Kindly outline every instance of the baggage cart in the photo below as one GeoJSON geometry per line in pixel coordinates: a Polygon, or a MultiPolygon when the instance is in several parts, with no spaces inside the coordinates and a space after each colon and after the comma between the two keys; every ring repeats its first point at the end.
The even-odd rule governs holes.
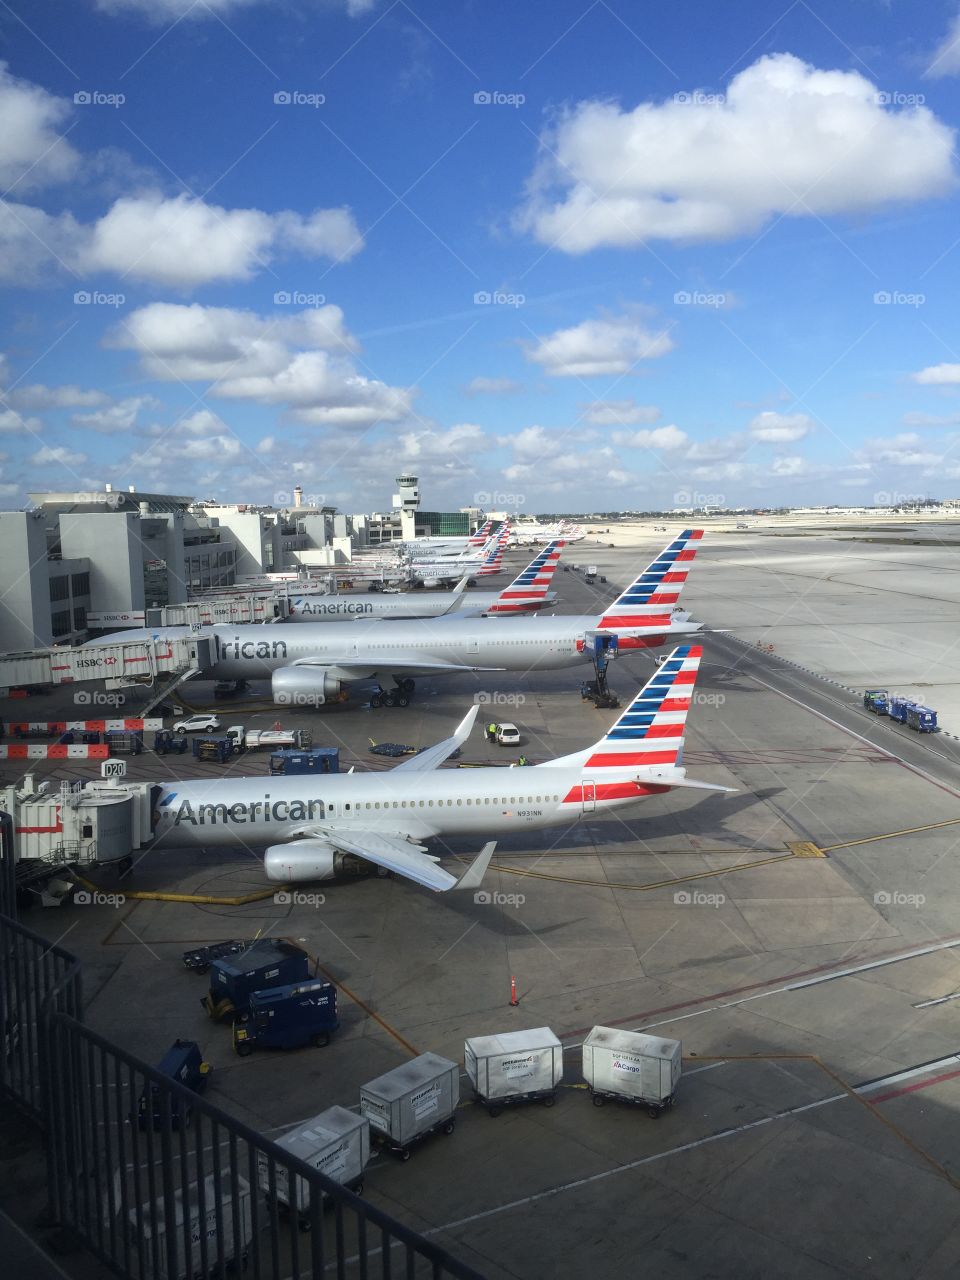
{"type": "Polygon", "coordinates": [[[200,974],[206,974],[214,961],[228,956],[240,954],[251,944],[244,940],[228,940],[223,942],[206,945],[183,953],[182,958],[185,967],[200,974]]]}
{"type": "Polygon", "coordinates": [[[498,1116],[506,1106],[539,1101],[549,1108],[556,1102],[556,1091],[563,1074],[563,1051],[559,1040],[549,1028],[541,1028],[469,1038],[465,1042],[464,1054],[466,1071],[474,1090],[475,1100],[485,1106],[491,1118],[498,1116]]]}
{"type": "Polygon", "coordinates": [[[682,1042],[658,1036],[595,1025],[582,1046],[583,1076],[597,1106],[602,1106],[608,1099],[645,1106],[651,1116],[658,1116],[672,1104],[681,1074],[682,1042]]]}
{"type": "Polygon", "coordinates": [[[438,1055],[428,1052],[363,1085],[360,1091],[360,1114],[370,1121],[372,1142],[397,1154],[403,1162],[409,1159],[414,1145],[439,1130],[448,1135],[454,1133],[456,1109],[459,1103],[459,1066],[438,1055]]]}
{"type": "Polygon", "coordinates": [[[213,961],[209,991],[201,1002],[213,1021],[228,1020],[247,1010],[253,992],[308,979],[309,959],[303,950],[283,940],[255,942],[239,954],[213,961]]]}
{"type": "MultiPolygon", "coordinates": [[[[323,1174],[358,1194],[362,1193],[364,1171],[370,1157],[370,1126],[368,1120],[340,1106],[333,1106],[275,1140],[276,1144],[323,1174]]],[[[267,1157],[261,1152],[258,1156],[258,1181],[260,1189],[268,1200],[274,1195],[281,1214],[287,1214],[295,1203],[300,1229],[310,1229],[310,1184],[302,1177],[295,1177],[292,1203],[290,1188],[290,1173],[283,1166],[275,1164],[272,1193],[267,1157]]]]}
{"type": "MultiPolygon", "coordinates": [[[[204,1061],[198,1043],[191,1040],[177,1039],[163,1057],[157,1067],[158,1071],[200,1095],[205,1089],[210,1074],[210,1064],[204,1061]]],[[[162,1086],[150,1081],[139,1098],[137,1121],[139,1129],[144,1130],[150,1123],[155,1130],[163,1126],[164,1120],[164,1108],[162,1100],[162,1086]]],[[[170,1094],[168,1111],[171,1128],[178,1129],[183,1125],[190,1125],[191,1107],[176,1094],[170,1094]]]]}
{"type": "Polygon", "coordinates": [[[911,700],[901,696],[895,695],[890,698],[889,703],[889,715],[890,719],[899,723],[907,724],[908,712],[911,707],[915,705],[911,700]]]}
{"type": "Polygon", "coordinates": [[[936,732],[938,728],[938,720],[936,711],[920,704],[912,704],[907,710],[906,723],[908,727],[922,733],[929,732],[936,732]]]}
{"type": "Polygon", "coordinates": [[[250,1185],[244,1178],[226,1168],[221,1175],[217,1194],[217,1181],[212,1173],[203,1179],[202,1213],[200,1185],[197,1181],[175,1191],[173,1196],[174,1220],[168,1222],[163,1197],[129,1211],[127,1225],[132,1250],[136,1253],[139,1241],[143,1241],[145,1263],[144,1274],[154,1280],[193,1280],[200,1276],[222,1276],[229,1267],[238,1271],[247,1263],[252,1236],[252,1219],[250,1185]],[[189,1258],[185,1252],[185,1222],[189,1223],[190,1243],[189,1258]],[[200,1238],[206,1239],[206,1270],[203,1269],[204,1256],[200,1238]],[[218,1234],[218,1199],[223,1235],[218,1234]],[[236,1201],[232,1194],[235,1181],[238,1193],[236,1201]],[[236,1248],[238,1236],[240,1248],[238,1256],[236,1248]]]}
{"type": "Polygon", "coordinates": [[[299,1048],[311,1043],[316,1048],[330,1044],[331,1033],[339,1029],[336,988],[333,984],[322,980],[307,980],[251,993],[248,1010],[239,1014],[233,1026],[234,1049],[238,1056],[247,1056],[256,1048],[299,1048]]]}

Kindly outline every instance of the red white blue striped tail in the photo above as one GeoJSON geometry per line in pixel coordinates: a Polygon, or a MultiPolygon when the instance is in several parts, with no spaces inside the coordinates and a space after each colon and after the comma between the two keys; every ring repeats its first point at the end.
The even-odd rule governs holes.
{"type": "Polygon", "coordinates": [[[502,567],[502,562],[504,550],[508,536],[508,532],[504,531],[493,543],[482,559],[480,566],[476,572],[477,577],[500,573],[502,567]]]}
{"type": "Polygon", "coordinates": [[[589,752],[583,766],[585,771],[643,768],[649,766],[679,766],[682,758],[684,730],[703,650],[699,643],[676,647],[604,737],[589,752]]]}
{"type": "Polygon", "coordinates": [[[468,539],[468,545],[472,547],[481,547],[485,544],[493,529],[494,520],[487,520],[482,527],[478,528],[474,534],[468,539]]]}
{"type": "Polygon", "coordinates": [[[615,631],[669,624],[673,608],[676,604],[703,534],[703,530],[686,530],[665,548],[634,582],[628,587],[604,613],[597,624],[598,628],[615,631]]]}
{"type": "Polygon", "coordinates": [[[557,568],[564,542],[561,538],[548,544],[499,596],[486,612],[490,614],[501,614],[529,610],[532,600],[545,600],[554,574],[557,568]]]}

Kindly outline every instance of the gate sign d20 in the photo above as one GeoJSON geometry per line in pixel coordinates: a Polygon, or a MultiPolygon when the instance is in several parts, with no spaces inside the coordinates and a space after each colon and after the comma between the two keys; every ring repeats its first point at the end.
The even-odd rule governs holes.
{"type": "Polygon", "coordinates": [[[109,758],[101,762],[101,777],[105,779],[110,778],[114,778],[119,779],[125,777],[127,764],[125,760],[109,758]]]}

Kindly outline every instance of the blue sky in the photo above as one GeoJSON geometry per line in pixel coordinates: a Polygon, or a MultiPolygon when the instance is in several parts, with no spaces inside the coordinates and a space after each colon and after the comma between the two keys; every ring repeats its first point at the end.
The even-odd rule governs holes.
{"type": "Polygon", "coordinates": [[[420,472],[426,506],[507,505],[542,511],[714,504],[882,503],[899,497],[960,495],[960,336],[957,325],[960,22],[956,5],[850,0],[832,5],[746,3],[657,7],[598,3],[445,5],[384,0],[53,0],[42,8],[14,0],[0,12],[5,73],[0,77],[4,395],[0,411],[0,502],[16,507],[30,489],[132,484],[230,500],[281,501],[293,486],[350,511],[384,507],[400,467],[420,472]]]}

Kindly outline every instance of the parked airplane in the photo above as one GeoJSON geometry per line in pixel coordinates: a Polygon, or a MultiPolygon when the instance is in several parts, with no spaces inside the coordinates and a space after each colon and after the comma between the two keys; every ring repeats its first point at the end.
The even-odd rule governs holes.
{"type": "MultiPolygon", "coordinates": [[[[669,636],[698,632],[700,624],[675,621],[673,612],[703,530],[688,530],[671,543],[615,601],[597,615],[560,615],[511,618],[444,618],[402,621],[377,621],[333,630],[324,624],[309,626],[216,625],[203,631],[211,637],[213,652],[206,674],[215,679],[255,679],[270,675],[273,700],[279,705],[321,705],[339,696],[343,683],[391,675],[399,688],[383,696],[388,705],[406,706],[414,689],[414,676],[471,671],[532,671],[538,669],[560,669],[593,659],[602,650],[659,647],[669,636]]],[[[112,639],[180,638],[191,633],[187,627],[172,627],[121,632],[112,639]]]]}
{"type": "Polygon", "coordinates": [[[267,879],[286,883],[330,879],[357,869],[358,858],[432,889],[475,888],[481,883],[497,842],[492,839],[459,878],[442,868],[423,842],[434,838],[488,834],[495,837],[568,823],[624,807],[676,787],[725,792],[731,788],[686,779],[682,761],[684,728],[702,652],[699,644],[676,647],[606,734],[590,748],[529,768],[488,767],[469,770],[442,770],[438,767],[469,737],[479,707],[472,707],[452,736],[387,771],[326,776],[320,781],[306,776],[222,778],[162,784],[155,817],[158,841],[170,846],[266,848],[264,862],[267,879]]]}
{"type": "Polygon", "coordinates": [[[408,619],[445,616],[456,613],[461,616],[474,616],[532,612],[555,603],[557,593],[548,589],[559,560],[563,542],[554,542],[547,547],[501,592],[466,592],[467,576],[461,579],[454,591],[446,593],[415,591],[399,593],[353,593],[338,595],[290,595],[288,620],[296,622],[331,621],[383,618],[408,619]]]}
{"type": "Polygon", "coordinates": [[[585,536],[582,527],[563,519],[551,525],[543,525],[532,521],[515,523],[511,530],[510,545],[515,546],[532,545],[539,542],[547,542],[560,538],[569,544],[582,540],[585,536]]]}
{"type": "Polygon", "coordinates": [[[470,577],[483,577],[499,573],[502,568],[502,561],[506,543],[506,534],[496,540],[491,539],[487,548],[480,557],[442,559],[432,562],[415,562],[409,565],[409,569],[416,581],[420,581],[427,587],[438,586],[465,573],[469,573],[470,577]]]}
{"type": "Polygon", "coordinates": [[[491,537],[498,537],[505,532],[509,532],[509,521],[500,524],[494,529],[494,521],[488,521],[477,533],[468,537],[453,537],[431,536],[412,539],[401,544],[404,553],[411,559],[438,557],[444,558],[450,556],[463,555],[468,556],[485,547],[491,537]]]}

